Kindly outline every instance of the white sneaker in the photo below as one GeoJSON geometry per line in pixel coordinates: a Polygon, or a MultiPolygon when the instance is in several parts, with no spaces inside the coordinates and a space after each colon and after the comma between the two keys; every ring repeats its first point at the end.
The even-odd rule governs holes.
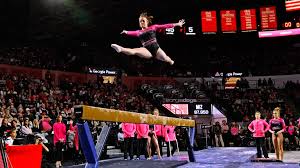
{"type": "Polygon", "coordinates": [[[120,53],[121,51],[121,46],[120,46],[116,44],[111,44],[111,47],[116,50],[116,52],[120,53]]]}

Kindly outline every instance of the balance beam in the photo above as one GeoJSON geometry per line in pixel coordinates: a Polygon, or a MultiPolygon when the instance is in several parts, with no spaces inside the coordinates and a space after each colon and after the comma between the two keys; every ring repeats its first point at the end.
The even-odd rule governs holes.
{"type": "Polygon", "coordinates": [[[77,117],[79,117],[84,120],[92,120],[103,121],[118,122],[137,123],[155,124],[159,125],[180,126],[191,127],[195,127],[195,121],[193,120],[168,117],[161,116],[157,116],[150,114],[144,114],[133,112],[123,111],[119,110],[102,108],[90,106],[83,105],[81,106],[76,106],[74,110],[77,117]]]}
{"type": "Polygon", "coordinates": [[[75,106],[74,110],[76,117],[82,120],[78,123],[77,123],[80,141],[82,149],[87,161],[85,168],[98,168],[98,163],[95,162],[99,160],[101,154],[101,150],[105,143],[107,139],[107,135],[109,134],[109,131],[105,132],[101,131],[103,134],[103,136],[100,135],[95,146],[90,133],[89,126],[87,122],[83,123],[82,124],[83,120],[108,121],[111,122],[123,122],[140,124],[140,123],[161,125],[178,126],[189,127],[187,131],[185,128],[186,136],[185,138],[187,143],[187,149],[190,161],[195,163],[195,159],[193,151],[193,144],[195,129],[195,121],[193,120],[176,118],[160,116],[156,116],[151,114],[143,114],[134,112],[122,111],[113,109],[109,109],[97,107],[83,105],[81,106],[75,106]],[[93,155],[92,153],[98,153],[93,155]]]}

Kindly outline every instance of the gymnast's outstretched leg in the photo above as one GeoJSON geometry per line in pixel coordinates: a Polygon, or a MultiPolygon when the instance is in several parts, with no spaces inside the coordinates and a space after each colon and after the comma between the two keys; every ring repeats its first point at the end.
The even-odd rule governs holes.
{"type": "Polygon", "coordinates": [[[134,55],[138,56],[142,58],[148,59],[152,58],[152,54],[145,48],[144,47],[136,48],[126,48],[116,44],[113,44],[110,46],[114,49],[119,53],[123,53],[127,55],[134,55]]]}
{"type": "Polygon", "coordinates": [[[171,65],[175,64],[174,63],[174,61],[168,56],[166,54],[161,48],[159,48],[156,55],[156,59],[169,63],[171,65]]]}

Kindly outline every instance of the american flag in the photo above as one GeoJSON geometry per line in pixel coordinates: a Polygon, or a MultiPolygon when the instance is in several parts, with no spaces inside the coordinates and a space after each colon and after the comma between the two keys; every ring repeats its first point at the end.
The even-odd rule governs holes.
{"type": "Polygon", "coordinates": [[[286,4],[285,2],[286,6],[286,11],[293,11],[300,10],[300,0],[286,0],[286,4]]]}

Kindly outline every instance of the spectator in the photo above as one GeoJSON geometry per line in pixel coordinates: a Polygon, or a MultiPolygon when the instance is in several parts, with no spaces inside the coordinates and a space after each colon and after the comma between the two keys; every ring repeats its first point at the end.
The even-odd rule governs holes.
{"type": "Polygon", "coordinates": [[[236,147],[239,146],[240,146],[239,140],[240,142],[239,134],[240,130],[239,129],[239,125],[235,122],[233,122],[230,129],[231,139],[236,147]]]}
{"type": "Polygon", "coordinates": [[[224,148],[224,143],[222,135],[222,131],[220,123],[217,121],[214,126],[213,129],[215,137],[215,142],[217,147],[219,147],[220,143],[222,148],[223,146],[224,148]]]}
{"type": "Polygon", "coordinates": [[[41,131],[40,126],[39,128],[39,123],[37,119],[34,119],[33,121],[32,132],[35,133],[40,133],[41,131]]]}
{"type": "Polygon", "coordinates": [[[221,127],[222,131],[222,135],[225,147],[228,147],[229,145],[229,127],[225,119],[224,121],[223,119],[221,127]]]}
{"type": "Polygon", "coordinates": [[[8,120],[8,118],[3,118],[0,129],[0,135],[1,137],[7,134],[7,131],[9,131],[13,128],[9,125],[8,120]]]}
{"type": "Polygon", "coordinates": [[[33,133],[31,128],[29,124],[29,118],[25,118],[24,125],[21,126],[21,133],[25,136],[29,135],[33,133]]]}
{"type": "Polygon", "coordinates": [[[271,78],[269,78],[268,81],[268,86],[271,87],[273,86],[273,82],[271,78]]]}
{"type": "Polygon", "coordinates": [[[63,149],[66,142],[66,127],[64,123],[62,123],[62,117],[60,114],[57,118],[56,122],[53,126],[54,136],[54,142],[56,150],[56,167],[58,168],[62,166],[61,161],[62,161],[63,153],[63,149]]]}
{"type": "Polygon", "coordinates": [[[11,145],[13,145],[15,140],[17,136],[17,130],[14,128],[13,128],[9,131],[8,135],[9,134],[8,138],[5,140],[5,143],[10,146],[11,145]]]}

